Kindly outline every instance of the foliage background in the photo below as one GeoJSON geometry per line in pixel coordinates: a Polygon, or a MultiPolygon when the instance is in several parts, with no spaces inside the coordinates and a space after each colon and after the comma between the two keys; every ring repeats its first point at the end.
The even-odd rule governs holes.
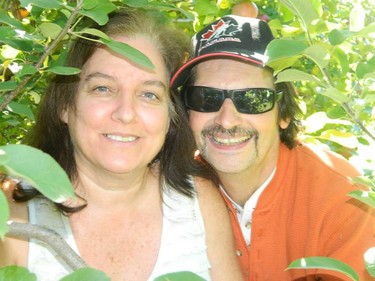
{"type": "MultiPolygon", "coordinates": [[[[375,4],[370,0],[356,1],[340,0],[255,0],[260,16],[268,21],[276,38],[268,48],[269,62],[277,74],[277,81],[293,81],[298,88],[304,128],[300,136],[303,141],[313,143],[333,150],[349,160],[362,171],[365,177],[357,180],[375,189],[375,41],[375,4]]],[[[93,30],[86,30],[87,25],[95,21],[100,24],[106,24],[108,13],[125,5],[162,11],[162,15],[155,13],[159,20],[178,27],[191,36],[204,25],[223,15],[229,14],[233,5],[241,1],[233,0],[188,0],[184,1],[168,0],[161,1],[139,0],[0,0],[0,172],[4,170],[27,178],[42,191],[47,193],[54,201],[64,199],[62,192],[53,191],[48,194],[51,183],[68,186],[65,196],[70,197],[72,190],[66,177],[62,176],[58,180],[51,178],[47,185],[44,177],[38,178],[37,171],[30,168],[38,161],[42,169],[41,163],[51,166],[49,158],[39,162],[44,156],[21,146],[10,145],[21,143],[24,136],[33,124],[40,100],[49,79],[55,73],[70,75],[80,70],[62,67],[66,51],[72,39],[84,36],[83,30],[94,35],[99,35],[93,30]]],[[[117,45],[100,33],[100,41],[143,64],[147,64],[142,56],[123,46],[119,49],[117,45]]],[[[7,207],[0,191],[0,238],[6,231],[7,207]]],[[[375,208],[375,194],[351,194],[375,208]]],[[[369,270],[375,278],[375,256],[371,255],[368,264],[369,270]]],[[[328,260],[322,261],[328,269],[328,260]]],[[[343,272],[349,272],[342,267],[343,272]]]]}

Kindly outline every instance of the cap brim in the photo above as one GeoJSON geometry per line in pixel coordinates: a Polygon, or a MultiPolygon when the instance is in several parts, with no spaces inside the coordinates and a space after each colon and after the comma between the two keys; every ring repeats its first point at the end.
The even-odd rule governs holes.
{"type": "Polygon", "coordinates": [[[244,61],[257,64],[259,65],[263,65],[264,63],[256,58],[243,56],[243,55],[231,53],[225,53],[222,52],[218,53],[211,53],[202,55],[194,58],[189,61],[182,66],[173,76],[170,82],[170,87],[171,89],[175,89],[184,84],[187,80],[190,74],[191,69],[196,65],[201,62],[205,60],[216,58],[230,58],[244,61]]]}

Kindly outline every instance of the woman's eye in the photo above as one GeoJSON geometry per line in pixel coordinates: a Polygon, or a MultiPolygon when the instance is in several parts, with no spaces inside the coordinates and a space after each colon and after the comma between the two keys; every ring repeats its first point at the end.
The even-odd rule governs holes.
{"type": "Polygon", "coordinates": [[[95,87],[94,90],[95,92],[100,93],[106,93],[110,91],[108,87],[104,86],[97,86],[99,87],[95,87]]]}

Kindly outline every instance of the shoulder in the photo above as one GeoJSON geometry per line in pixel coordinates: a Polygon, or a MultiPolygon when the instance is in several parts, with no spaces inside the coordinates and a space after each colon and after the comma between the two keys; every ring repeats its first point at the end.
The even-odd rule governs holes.
{"type": "Polygon", "coordinates": [[[211,181],[195,177],[194,182],[204,223],[206,234],[207,252],[211,265],[211,276],[213,280],[242,280],[242,276],[239,265],[235,254],[234,245],[234,239],[230,221],[229,212],[217,187],[211,181]]]}
{"type": "Polygon", "coordinates": [[[13,198],[13,192],[15,188],[16,184],[16,183],[11,180],[7,182],[6,182],[2,185],[1,189],[5,196],[7,200],[9,208],[10,214],[10,220],[20,222],[27,222],[28,220],[28,216],[27,207],[26,203],[22,202],[16,202],[13,198]]]}
{"type": "Polygon", "coordinates": [[[221,231],[224,227],[230,226],[229,211],[219,191],[218,187],[214,185],[211,181],[204,179],[196,177],[194,181],[196,191],[199,205],[202,215],[206,230],[208,233],[211,232],[221,231]],[[216,223],[220,220],[220,224],[216,223]]]}
{"type": "Polygon", "coordinates": [[[307,144],[299,144],[295,149],[299,155],[303,157],[307,161],[302,163],[313,165],[317,168],[319,167],[328,169],[331,171],[346,177],[355,177],[361,175],[360,171],[355,167],[346,159],[342,156],[334,152],[327,149],[324,149],[315,145],[307,144]]]}
{"type": "MultiPolygon", "coordinates": [[[[0,240],[0,267],[14,264],[15,265],[25,266],[27,257],[27,241],[21,239],[11,238],[6,236],[4,240],[0,240]]],[[[21,203],[15,202],[12,198],[13,191],[15,186],[13,182],[9,182],[2,185],[2,191],[6,198],[8,203],[10,216],[9,219],[11,221],[24,222],[28,222],[28,215],[27,206],[25,203],[21,203]]]]}
{"type": "Polygon", "coordinates": [[[215,208],[215,206],[223,206],[225,205],[223,199],[220,194],[218,187],[216,186],[209,180],[198,177],[194,177],[194,184],[197,194],[200,205],[206,205],[201,207],[205,208],[209,208],[211,207],[215,208]]]}

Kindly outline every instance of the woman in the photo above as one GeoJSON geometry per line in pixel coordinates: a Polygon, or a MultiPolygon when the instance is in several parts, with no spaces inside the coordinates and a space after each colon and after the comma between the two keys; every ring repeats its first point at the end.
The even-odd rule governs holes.
{"type": "MultiPolygon", "coordinates": [[[[79,199],[58,205],[59,212],[55,212],[53,204],[33,191],[18,189],[12,196],[19,201],[32,198],[27,205],[10,202],[14,220],[31,222],[52,228],[59,232],[89,266],[102,270],[113,280],[151,280],[165,273],[179,271],[191,271],[208,280],[242,280],[235,256],[228,214],[215,187],[209,181],[197,176],[208,177],[203,167],[197,167],[192,158],[195,146],[180,104],[173,100],[168,91],[168,85],[171,75],[182,63],[188,43],[182,34],[166,27],[158,25],[145,13],[133,10],[111,15],[110,22],[101,29],[113,39],[128,44],[144,53],[154,65],[154,69],[145,68],[115,53],[104,46],[80,39],[73,44],[66,65],[81,68],[80,76],[58,76],[54,78],[41,105],[37,122],[28,143],[52,155],[69,175],[79,199]]],[[[42,280],[57,280],[69,272],[51,253],[44,245],[8,238],[0,245],[0,266],[15,264],[26,266],[42,280]]]]}

